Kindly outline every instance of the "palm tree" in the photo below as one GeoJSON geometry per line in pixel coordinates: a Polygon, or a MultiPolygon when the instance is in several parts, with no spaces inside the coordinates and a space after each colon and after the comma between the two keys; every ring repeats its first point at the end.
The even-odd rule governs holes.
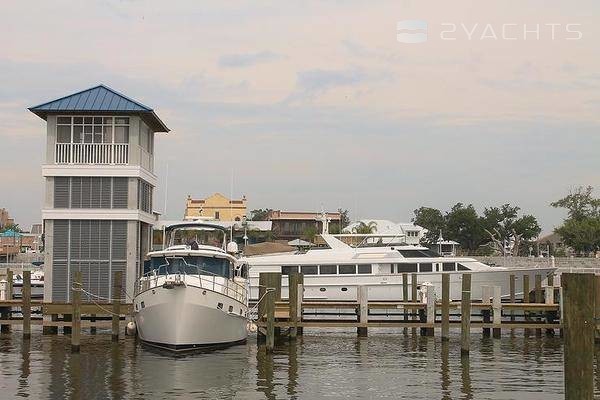
{"type": "Polygon", "coordinates": [[[353,233],[358,234],[371,234],[376,232],[377,230],[377,225],[375,221],[369,221],[368,223],[362,222],[364,221],[359,221],[357,227],[356,225],[353,229],[353,233]]]}

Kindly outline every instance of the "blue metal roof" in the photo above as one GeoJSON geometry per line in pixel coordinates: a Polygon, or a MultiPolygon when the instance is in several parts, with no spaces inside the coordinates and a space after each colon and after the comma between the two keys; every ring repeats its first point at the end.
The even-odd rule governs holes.
{"type": "Polygon", "coordinates": [[[144,119],[155,131],[162,132],[168,132],[169,130],[151,108],[124,95],[102,84],[55,100],[54,100],[29,108],[29,110],[44,119],[50,114],[55,114],[64,112],[75,113],[86,113],[90,114],[101,113],[140,114],[144,119]]]}

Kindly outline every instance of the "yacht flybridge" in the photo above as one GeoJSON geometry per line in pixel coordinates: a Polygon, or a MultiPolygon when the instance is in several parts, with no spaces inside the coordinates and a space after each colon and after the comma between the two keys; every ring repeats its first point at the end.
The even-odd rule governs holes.
{"type": "Polygon", "coordinates": [[[240,343],[247,339],[248,290],[247,269],[232,255],[238,251],[235,243],[226,244],[227,231],[220,226],[197,222],[189,222],[172,225],[165,229],[166,248],[161,251],[150,252],[134,300],[134,315],[139,337],[145,343],[170,350],[179,351],[205,347],[215,347],[240,343]]]}
{"type": "MultiPolygon", "coordinates": [[[[356,286],[363,285],[369,286],[369,299],[377,301],[397,301],[402,299],[402,277],[406,273],[410,284],[414,273],[419,286],[426,283],[436,286],[436,293],[441,294],[442,274],[450,274],[450,295],[452,300],[461,300],[462,273],[472,273],[472,299],[482,299],[482,286],[500,286],[503,298],[510,296],[509,275],[516,275],[515,288],[517,295],[523,292],[523,276],[529,276],[530,282],[534,282],[535,275],[540,274],[545,278],[556,268],[517,268],[491,267],[472,258],[442,256],[426,247],[402,244],[394,244],[391,238],[374,239],[376,235],[368,235],[371,241],[358,247],[351,247],[330,234],[321,234],[329,249],[312,249],[305,252],[246,257],[246,261],[250,268],[251,299],[256,300],[258,296],[258,281],[260,272],[281,272],[284,278],[292,272],[300,272],[304,274],[304,298],[308,300],[329,301],[356,300],[357,296],[356,286]]],[[[282,296],[287,298],[288,292],[287,279],[282,280],[282,296]]]]}

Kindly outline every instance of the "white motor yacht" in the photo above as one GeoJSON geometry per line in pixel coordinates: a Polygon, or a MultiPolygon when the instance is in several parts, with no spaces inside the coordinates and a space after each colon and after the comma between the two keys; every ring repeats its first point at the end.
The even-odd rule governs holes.
{"type": "Polygon", "coordinates": [[[402,276],[407,275],[407,282],[412,285],[412,275],[416,276],[418,289],[423,283],[435,286],[437,297],[441,296],[442,274],[450,274],[450,295],[452,300],[460,300],[462,289],[462,273],[470,273],[472,282],[472,299],[482,299],[482,286],[500,286],[502,297],[510,297],[510,275],[515,275],[515,295],[522,295],[524,277],[529,275],[530,289],[534,286],[535,276],[539,274],[544,280],[557,268],[517,268],[493,267],[468,257],[442,256],[426,247],[413,245],[395,244],[389,239],[374,240],[376,235],[369,235],[372,242],[356,247],[351,247],[330,234],[320,234],[328,245],[326,249],[314,248],[305,252],[287,253],[246,257],[250,270],[249,275],[252,300],[257,300],[259,275],[262,272],[281,272],[283,276],[282,283],[282,297],[288,297],[288,284],[287,276],[292,272],[300,272],[304,274],[304,298],[308,300],[333,301],[357,300],[357,286],[363,285],[368,286],[369,300],[380,301],[398,301],[403,299],[402,276]]]}
{"type": "Polygon", "coordinates": [[[227,232],[222,227],[200,222],[190,222],[171,225],[165,229],[166,249],[148,253],[149,260],[145,264],[145,273],[139,282],[134,301],[134,316],[139,337],[145,343],[168,350],[179,351],[210,347],[219,347],[244,342],[247,336],[248,290],[247,269],[232,254],[238,251],[235,243],[226,244],[227,232]]]}

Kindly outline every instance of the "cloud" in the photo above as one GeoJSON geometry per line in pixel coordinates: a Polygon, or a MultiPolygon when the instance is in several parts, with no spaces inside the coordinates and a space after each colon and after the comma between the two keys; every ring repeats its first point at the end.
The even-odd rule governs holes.
{"type": "Polygon", "coordinates": [[[221,56],[218,62],[219,66],[225,68],[242,68],[257,65],[255,64],[270,62],[284,58],[284,56],[280,54],[268,51],[261,51],[263,52],[238,54],[230,54],[221,56]]]}

